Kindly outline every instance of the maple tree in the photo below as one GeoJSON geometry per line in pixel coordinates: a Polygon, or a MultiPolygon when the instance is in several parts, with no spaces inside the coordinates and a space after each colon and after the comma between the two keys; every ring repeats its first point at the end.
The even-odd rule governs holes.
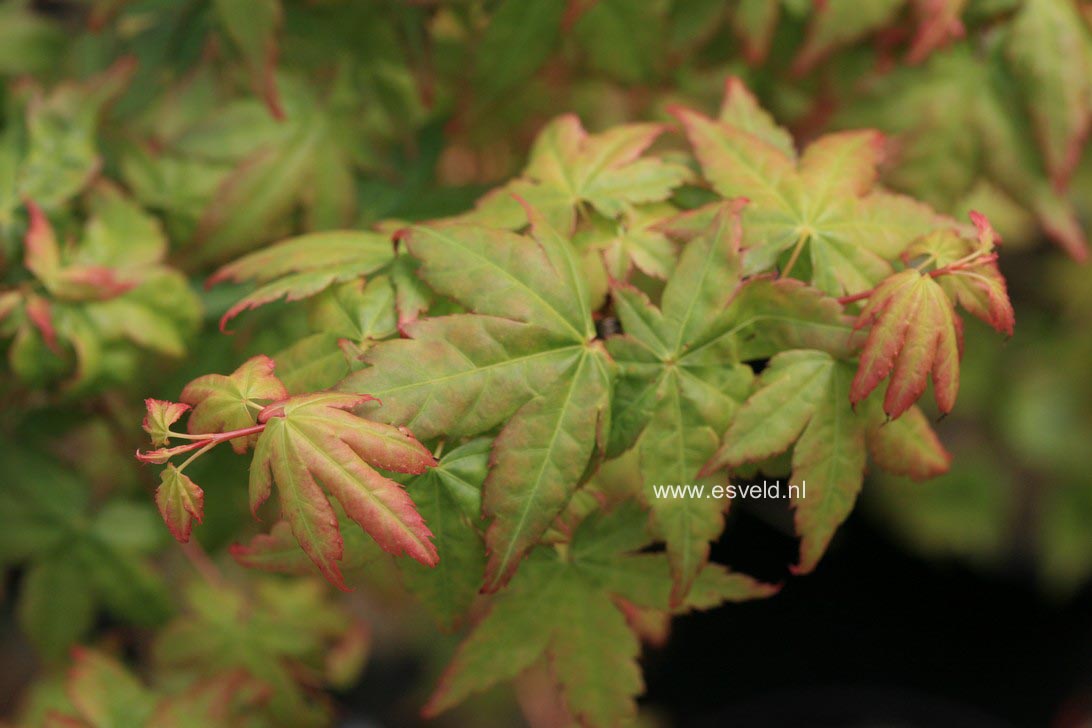
{"type": "Polygon", "coordinates": [[[324,725],[337,708],[326,692],[356,684],[370,641],[360,613],[392,612],[402,646],[445,668],[416,706],[432,718],[503,682],[559,706],[564,721],[603,727],[636,720],[642,644],[662,645],[676,616],[776,594],[782,588],[716,563],[717,546],[732,538],[733,499],[705,495],[712,486],[774,479],[807,487],[786,497],[798,550],[786,579],[816,571],[861,497],[911,549],[978,559],[1002,551],[1026,462],[1052,474],[1033,516],[1037,570],[1053,589],[1071,589],[1092,573],[1084,515],[1092,506],[1083,459],[1088,387],[994,346],[1029,329],[1076,372],[1090,351],[1064,332],[1087,324],[1089,305],[1080,273],[1051,271],[1041,311],[1017,318],[1001,266],[1042,234],[1075,260],[1085,258],[1090,160],[1083,152],[1092,122],[1092,14],[1076,0],[801,2],[795,0],[393,3],[209,0],[182,4],[137,0],[46,11],[22,0],[0,8],[0,346],[5,417],[0,422],[0,563],[16,572],[14,616],[45,664],[19,718],[25,725],[324,725]],[[979,440],[1004,442],[1013,453],[992,460],[979,440]],[[707,488],[695,498],[664,489],[678,484],[707,488]],[[429,623],[459,639],[433,641],[429,623]],[[938,435],[943,416],[962,429],[938,435]]]}

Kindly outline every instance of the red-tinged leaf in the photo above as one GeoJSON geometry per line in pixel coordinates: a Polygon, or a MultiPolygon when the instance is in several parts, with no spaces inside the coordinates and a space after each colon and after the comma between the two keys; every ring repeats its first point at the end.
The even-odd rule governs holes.
{"type": "Polygon", "coordinates": [[[724,97],[718,115],[719,121],[746,132],[766,142],[791,159],[796,160],[796,148],[791,134],[784,128],[778,125],[770,113],[761,107],[757,99],[740,78],[731,75],[725,82],[724,97]]]}
{"type": "Polygon", "coordinates": [[[421,473],[436,463],[433,457],[408,431],[362,419],[347,411],[373,398],[366,396],[328,392],[293,397],[264,410],[259,417],[267,426],[256,444],[250,479],[251,508],[256,511],[277,484],[282,512],[303,549],[327,579],[342,589],[346,588],[337,563],[342,557],[343,543],[335,513],[319,483],[341,504],[349,518],[358,523],[383,549],[394,555],[406,554],[427,565],[436,564],[437,555],[429,530],[402,486],[377,472],[372,466],[409,473],[421,473]]]}
{"type": "Polygon", "coordinates": [[[908,61],[912,64],[921,63],[932,53],[963,37],[966,32],[960,17],[968,0],[914,0],[914,9],[919,22],[908,55],[908,61]]]}
{"type": "Polygon", "coordinates": [[[889,24],[904,5],[905,0],[871,0],[863,3],[858,0],[825,0],[814,4],[814,9],[805,40],[793,64],[794,72],[801,74],[809,72],[832,51],[854,42],[889,24]]]}
{"type": "Polygon", "coordinates": [[[947,413],[954,406],[958,385],[962,332],[961,324],[948,297],[936,281],[913,268],[890,277],[874,290],[857,320],[856,327],[871,326],[850,392],[850,400],[855,405],[861,401],[887,376],[891,375],[882,408],[889,417],[896,418],[908,409],[924,393],[930,375],[934,385],[934,395],[940,412],[947,413]]]}
{"type": "Polygon", "coordinates": [[[46,345],[54,354],[61,355],[61,350],[53,320],[52,307],[48,300],[38,295],[30,294],[26,296],[24,309],[28,319],[41,336],[46,345]]]}
{"type": "Polygon", "coordinates": [[[934,261],[936,267],[932,274],[951,300],[1001,333],[1011,337],[1015,324],[1015,314],[1008,296],[1006,283],[997,265],[994,250],[1001,240],[986,218],[977,212],[971,212],[970,216],[977,233],[975,241],[962,236],[955,230],[944,230],[925,236],[908,248],[906,253],[909,258],[924,256],[934,261]]]}
{"type": "Polygon", "coordinates": [[[48,278],[47,284],[50,292],[59,299],[75,301],[105,301],[118,297],[136,287],[137,281],[123,279],[118,270],[101,265],[85,265],[81,266],[68,266],[48,278]]]}
{"type": "Polygon", "coordinates": [[[152,444],[156,446],[166,445],[169,439],[168,433],[171,425],[179,419],[189,409],[191,405],[149,398],[145,400],[146,414],[142,423],[143,429],[150,435],[152,444]]]}
{"type": "Polygon", "coordinates": [[[1087,27],[1083,27],[1076,3],[1069,0],[1029,0],[1022,4],[1009,28],[1005,50],[1012,72],[1019,84],[1047,170],[1056,189],[1064,191],[1080,159],[1092,122],[1092,41],[1087,27]]]}
{"type": "Polygon", "coordinates": [[[177,455],[193,451],[203,446],[207,442],[203,441],[193,442],[169,448],[160,448],[148,451],[137,451],[135,456],[138,461],[150,464],[161,464],[166,463],[172,458],[177,455]]]}
{"type": "Polygon", "coordinates": [[[27,269],[40,279],[45,280],[55,274],[60,267],[60,250],[52,227],[43,211],[34,201],[28,199],[24,202],[30,219],[24,243],[24,263],[27,269]]]}
{"type": "Polygon", "coordinates": [[[220,329],[224,330],[228,321],[242,312],[282,298],[290,302],[313,296],[337,283],[360,278],[377,270],[390,262],[394,254],[393,246],[388,237],[379,233],[364,231],[334,231],[309,234],[289,239],[247,255],[219,269],[206,283],[210,286],[223,281],[256,281],[261,285],[230,308],[220,320],[220,329]]]}
{"type": "Polygon", "coordinates": [[[73,649],[73,664],[69,672],[65,687],[66,694],[82,720],[79,725],[102,726],[129,725],[144,725],[154,708],[154,697],[133,675],[114,659],[100,652],[79,647],[73,649]]]}
{"type": "MultiPolygon", "coordinates": [[[[229,375],[211,374],[195,379],[183,389],[180,398],[183,402],[194,406],[188,421],[188,431],[192,434],[214,433],[242,429],[256,424],[258,414],[266,404],[286,398],[288,393],[283,384],[274,374],[275,362],[267,356],[260,355],[250,359],[229,375]]],[[[231,440],[232,448],[241,455],[255,437],[240,438],[231,440]]]]}
{"type": "Polygon", "coordinates": [[[670,111],[682,124],[705,174],[719,193],[728,198],[745,197],[755,206],[777,206],[785,202],[784,194],[777,184],[783,179],[792,175],[795,170],[795,160],[782,148],[766,140],[770,138],[768,131],[757,134],[723,121],[715,121],[688,109],[674,106],[670,111]]]}
{"type": "Polygon", "coordinates": [[[169,464],[161,473],[161,485],[157,488],[155,500],[160,513],[173,536],[181,543],[189,542],[193,521],[202,522],[203,516],[204,492],[188,476],[178,470],[173,464],[169,464]]]}
{"type": "Polygon", "coordinates": [[[905,475],[917,480],[932,478],[947,472],[951,461],[951,456],[943,446],[920,407],[913,406],[897,419],[887,420],[881,415],[869,429],[868,436],[869,451],[876,464],[884,470],[899,475],[905,475]]]}
{"type": "Polygon", "coordinates": [[[285,117],[275,80],[276,62],[278,53],[277,36],[283,21],[283,11],[279,0],[215,0],[214,5],[224,31],[241,52],[251,73],[255,89],[262,97],[274,118],[281,120],[285,117]]]}
{"type": "Polygon", "coordinates": [[[668,199],[674,189],[691,177],[689,170],[680,164],[642,155],[665,129],[665,125],[643,123],[618,126],[601,134],[589,135],[583,128],[578,118],[571,114],[559,117],[546,126],[536,139],[522,177],[488,194],[479,201],[477,209],[463,218],[501,228],[516,229],[524,225],[525,217],[512,195],[517,195],[544,212],[555,228],[567,235],[572,233],[579,204],[586,203],[608,218],[617,218],[632,205],[659,202],[668,199]]]}

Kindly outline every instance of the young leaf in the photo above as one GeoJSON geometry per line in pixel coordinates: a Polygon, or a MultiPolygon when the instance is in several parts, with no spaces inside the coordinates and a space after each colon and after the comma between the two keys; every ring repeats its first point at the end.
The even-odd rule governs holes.
{"type": "Polygon", "coordinates": [[[202,489],[172,464],[168,464],[166,468],[160,473],[161,483],[156,492],[155,500],[160,513],[172,534],[179,542],[184,543],[189,541],[194,518],[200,523],[203,519],[204,494],[202,489]]]}
{"type": "Polygon", "coordinates": [[[162,446],[167,444],[169,437],[170,426],[180,418],[184,413],[190,409],[190,405],[186,404],[153,399],[145,399],[146,413],[141,427],[149,434],[153,446],[162,446]]]}
{"type": "Polygon", "coordinates": [[[375,467],[407,473],[421,473],[436,463],[432,456],[407,430],[365,420],[347,411],[371,399],[367,396],[333,393],[319,393],[293,397],[266,407],[258,415],[259,422],[267,424],[257,441],[250,476],[250,503],[253,512],[269,497],[274,481],[277,485],[281,509],[299,543],[325,577],[338,587],[347,590],[337,563],[342,558],[343,544],[336,515],[318,482],[341,504],[347,515],[364,529],[385,550],[394,555],[405,553],[428,566],[436,565],[437,555],[431,534],[403,487],[378,472],[375,467]]]}
{"type": "Polygon", "coordinates": [[[896,418],[909,408],[923,393],[931,375],[937,406],[943,414],[949,412],[954,405],[959,385],[959,363],[962,347],[962,323],[946,293],[932,277],[915,269],[908,269],[886,279],[871,295],[856,324],[857,328],[871,327],[850,392],[850,400],[854,405],[863,400],[889,373],[891,377],[882,407],[889,417],[896,418]]]}
{"type": "MultiPolygon", "coordinates": [[[[183,389],[180,398],[183,402],[194,407],[188,419],[187,428],[191,434],[217,433],[247,428],[256,424],[258,415],[265,405],[286,398],[288,393],[284,386],[274,374],[275,365],[272,359],[260,354],[246,361],[230,375],[209,374],[194,380],[183,389]]],[[[238,453],[243,454],[254,437],[236,438],[231,441],[232,448],[238,453]]]]}

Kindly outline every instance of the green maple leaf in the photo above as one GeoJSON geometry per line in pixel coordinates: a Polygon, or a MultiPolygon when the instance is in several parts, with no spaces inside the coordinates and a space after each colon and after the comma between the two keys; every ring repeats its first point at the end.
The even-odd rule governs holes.
{"type": "MultiPolygon", "coordinates": [[[[423,712],[430,716],[451,708],[473,693],[514,677],[546,656],[568,710],[579,723],[590,725],[616,725],[636,715],[635,697],[643,688],[637,661],[640,649],[638,637],[627,623],[621,602],[660,612],[668,612],[670,584],[666,559],[660,554],[633,554],[648,543],[645,512],[625,505],[606,515],[599,513],[585,520],[578,528],[564,558],[554,548],[542,547],[532,554],[507,588],[494,597],[487,613],[460,646],[423,712]]],[[[693,590],[698,599],[683,608],[711,608],[727,600],[737,601],[770,595],[777,589],[710,565],[701,575],[693,590]]]]}
{"type": "Polygon", "coordinates": [[[343,544],[337,517],[319,483],[339,502],[349,517],[363,528],[383,549],[395,555],[406,554],[429,566],[437,564],[437,553],[430,532],[402,486],[378,472],[375,467],[406,473],[421,473],[436,463],[432,456],[408,431],[360,418],[346,411],[373,398],[329,392],[295,396],[268,406],[258,414],[258,421],[267,425],[257,440],[250,476],[250,504],[254,513],[270,494],[276,482],[281,510],[298,542],[326,578],[340,588],[347,589],[337,563],[343,555],[343,544]]]}
{"type": "Polygon", "coordinates": [[[135,65],[132,58],[120,60],[104,72],[80,82],[59,84],[47,95],[40,93],[36,101],[12,106],[18,113],[6,120],[7,131],[0,140],[1,156],[7,156],[11,178],[0,187],[0,220],[10,221],[12,213],[24,200],[31,199],[50,212],[58,209],[82,190],[92,181],[102,162],[96,144],[99,122],[104,106],[122,93],[131,79],[135,65]]]}
{"type": "Polygon", "coordinates": [[[612,416],[620,443],[612,449],[625,449],[644,428],[638,444],[646,493],[658,533],[665,539],[676,583],[675,599],[682,599],[709,556],[709,544],[723,529],[724,500],[654,498],[650,488],[662,484],[690,483],[716,449],[719,435],[726,429],[739,402],[745,398],[751,383],[751,368],[707,345],[718,328],[720,316],[741,283],[738,245],[741,234],[737,210],[723,205],[706,233],[688,243],[675,272],[667,283],[659,310],[637,289],[617,283],[612,294],[625,336],[611,338],[607,347],[622,369],[612,416]]]}
{"type": "Polygon", "coordinates": [[[814,7],[804,42],[794,62],[794,69],[800,73],[811,70],[815,65],[833,51],[857,41],[871,33],[889,25],[908,0],[875,0],[863,5],[852,0],[829,0],[814,7]]]}
{"type": "Polygon", "coordinates": [[[129,724],[147,725],[155,709],[155,695],[121,664],[103,653],[81,648],[74,652],[75,662],[68,678],[66,691],[78,717],[76,724],[107,728],[129,724]]]}
{"type": "Polygon", "coordinates": [[[135,724],[152,728],[229,728],[233,726],[263,726],[262,705],[267,699],[268,688],[242,671],[222,673],[214,678],[173,684],[164,689],[148,688],[118,660],[102,652],[81,647],[73,650],[73,664],[65,679],[63,696],[44,704],[40,700],[36,708],[46,714],[42,725],[61,727],[123,728],[135,724]]]}
{"type": "Polygon", "coordinates": [[[485,438],[478,438],[445,453],[436,466],[406,483],[406,488],[433,534],[440,561],[431,569],[415,561],[400,561],[402,575],[407,587],[433,615],[443,628],[452,629],[467,611],[478,594],[485,566],[485,546],[479,525],[481,521],[481,489],[486,476],[491,442],[485,438]]]}
{"type": "Polygon", "coordinates": [[[275,78],[275,64],[278,53],[277,36],[283,21],[283,9],[279,0],[260,0],[254,3],[243,0],[215,0],[213,4],[222,30],[241,52],[252,77],[252,84],[276,118],[283,121],[284,117],[275,78]]]}
{"type": "Polygon", "coordinates": [[[220,268],[208,281],[209,285],[224,281],[255,281],[259,286],[230,307],[221,318],[220,327],[223,331],[228,321],[243,312],[282,298],[290,302],[314,296],[336,284],[359,279],[384,267],[393,260],[393,248],[388,237],[379,233],[363,231],[356,232],[338,231],[313,233],[288,239],[242,257],[220,268]]]}
{"type": "Polygon", "coordinates": [[[690,178],[690,171],[681,165],[642,155],[665,130],[664,125],[647,123],[617,126],[601,134],[588,135],[575,115],[565,115],[554,120],[539,133],[521,177],[489,193],[465,219],[501,228],[518,228],[524,224],[525,217],[514,196],[522,198],[540,210],[555,228],[565,234],[573,232],[580,206],[585,203],[607,218],[615,219],[633,205],[667,200],[674,189],[690,178]]]}
{"type": "Polygon", "coordinates": [[[572,248],[534,208],[527,208],[532,220],[532,237],[461,223],[412,228],[401,240],[421,262],[420,275],[438,293],[451,297],[473,313],[422,319],[405,327],[407,339],[378,343],[363,356],[366,368],[349,376],[338,388],[348,391],[370,391],[385,403],[368,416],[409,427],[423,439],[474,435],[505,424],[493,445],[492,466],[484,485],[483,514],[492,519],[487,532],[487,588],[495,588],[511,576],[522,556],[535,544],[577,489],[594,454],[600,451],[608,427],[611,363],[595,337],[585,284],[572,248]]]}
{"type": "Polygon", "coordinates": [[[720,439],[749,390],[753,374],[743,360],[766,358],[788,347],[811,345],[848,355],[853,334],[840,304],[798,281],[760,277],[743,282],[740,261],[740,202],[699,209],[663,223],[664,230],[686,234],[701,231],[687,243],[676,269],[664,290],[658,309],[639,290],[624,284],[615,284],[613,294],[615,310],[626,334],[608,339],[608,347],[621,369],[613,400],[612,430],[608,456],[637,443],[645,492],[658,534],[665,540],[675,582],[674,599],[682,599],[708,558],[709,544],[721,534],[727,499],[655,498],[653,488],[658,485],[695,483],[698,473],[717,449],[720,439]]]}
{"type": "Polygon", "coordinates": [[[814,568],[838,526],[849,514],[862,484],[866,455],[866,420],[850,408],[849,389],[853,371],[850,365],[833,359],[829,354],[812,350],[793,350],[775,356],[760,376],[757,390],[743,405],[724,436],[722,445],[703,471],[709,473],[726,466],[735,467],[747,462],[758,462],[785,451],[794,444],[791,483],[807,488],[802,497],[794,498],[796,530],[801,537],[798,571],[805,574],[814,568]]]}
{"type": "Polygon", "coordinates": [[[857,411],[851,408],[849,397],[854,371],[851,364],[837,360],[828,353],[812,350],[790,350],[774,356],[758,379],[756,390],[738,411],[719,449],[702,471],[707,474],[726,466],[732,468],[747,462],[760,462],[793,448],[790,483],[804,489],[793,496],[796,530],[801,539],[800,557],[794,571],[805,574],[814,569],[837,528],[850,513],[862,485],[868,448],[881,468],[919,478],[931,477],[945,471],[950,460],[918,408],[910,408],[902,421],[887,422],[872,398],[857,411]]]}
{"type": "Polygon", "coordinates": [[[873,189],[882,152],[882,137],[875,131],[840,132],[824,136],[809,145],[799,159],[769,117],[758,113],[754,100],[741,84],[730,84],[720,120],[713,120],[691,110],[675,109],[707,178],[717,192],[728,198],[745,197],[751,201],[744,214],[744,273],[752,274],[774,269],[783,253],[791,252],[783,270],[790,271],[807,247],[810,272],[807,277],[817,288],[835,296],[866,291],[894,270],[890,263],[912,240],[937,227],[942,219],[927,207],[912,200],[873,189]]]}

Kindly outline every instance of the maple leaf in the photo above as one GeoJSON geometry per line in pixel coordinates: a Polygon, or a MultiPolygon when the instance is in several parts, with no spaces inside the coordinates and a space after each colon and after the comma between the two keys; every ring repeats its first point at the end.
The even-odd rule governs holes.
{"type": "Polygon", "coordinates": [[[645,493],[658,534],[665,539],[674,582],[673,599],[681,601],[708,558],[709,544],[721,534],[727,499],[656,498],[651,489],[657,485],[692,483],[717,448],[719,440],[750,388],[753,373],[743,360],[767,358],[782,349],[810,345],[848,354],[852,331],[839,303],[800,281],[760,277],[742,280],[739,247],[742,232],[739,217],[742,200],[697,209],[666,221],[661,226],[673,234],[691,238],[663,292],[659,309],[634,287],[616,282],[611,296],[625,335],[608,338],[608,349],[621,368],[613,399],[612,432],[607,455],[616,454],[636,443],[645,493]]]}
{"type": "Polygon", "coordinates": [[[203,519],[204,494],[202,489],[171,463],[166,468],[160,472],[161,484],[156,490],[155,501],[160,513],[172,534],[179,542],[184,543],[189,541],[194,518],[200,523],[203,519]]]}
{"type": "Polygon", "coordinates": [[[75,721],[75,725],[106,726],[122,725],[130,720],[143,726],[150,719],[155,707],[155,696],[132,674],[114,659],[100,652],[78,648],[74,652],[74,663],[67,680],[66,694],[82,720],[75,721]]]}
{"type": "Polygon", "coordinates": [[[540,210],[553,227],[565,235],[573,233],[578,206],[585,202],[607,218],[616,218],[632,205],[666,200],[674,189],[690,178],[690,171],[681,165],[641,155],[666,129],[664,125],[648,123],[617,126],[601,134],[588,135],[575,115],[564,115],[550,122],[537,136],[522,176],[486,195],[464,219],[502,228],[518,228],[524,224],[525,216],[514,196],[521,198],[540,210]]]}
{"type": "Polygon", "coordinates": [[[281,104],[275,77],[275,64],[278,53],[277,36],[283,22],[283,9],[279,0],[260,0],[256,3],[237,0],[215,0],[213,4],[220,26],[227,37],[239,48],[250,71],[254,88],[260,94],[274,117],[279,120],[284,120],[285,114],[281,104]]]}
{"type": "Polygon", "coordinates": [[[185,336],[197,326],[199,304],[183,276],[162,264],[167,249],[166,240],[156,220],[124,197],[117,188],[102,180],[88,191],[89,216],[78,239],[60,246],[49,219],[36,202],[27,199],[28,229],[24,241],[24,264],[35,280],[35,289],[8,292],[1,308],[22,313],[12,352],[13,367],[24,380],[35,381],[52,379],[41,371],[71,374],[64,386],[75,390],[98,378],[125,379],[130,375],[124,370],[133,366],[122,345],[126,343],[172,356],[183,354],[185,336]],[[27,343],[40,337],[52,356],[35,356],[27,343]]]}
{"type": "Polygon", "coordinates": [[[1075,3],[1064,0],[1031,0],[1022,4],[1008,31],[1005,48],[1010,67],[1024,99],[1046,167],[1057,189],[1064,189],[1078,163],[1092,123],[1092,56],[1092,42],[1075,3]]]}
{"type": "Polygon", "coordinates": [[[347,589],[337,563],[343,555],[343,543],[336,515],[319,483],[339,502],[349,517],[363,528],[383,549],[394,555],[406,554],[429,566],[436,565],[437,553],[430,532],[401,485],[377,472],[376,467],[399,472],[421,473],[436,463],[432,456],[407,430],[359,418],[346,411],[374,398],[368,396],[330,392],[295,396],[268,406],[258,414],[258,421],[266,425],[256,444],[250,475],[250,504],[255,513],[277,484],[281,510],[298,542],[326,578],[341,589],[347,589]]]}
{"type": "MultiPolygon", "coordinates": [[[[621,432],[612,450],[625,449],[645,429],[638,445],[646,490],[663,483],[689,483],[716,449],[719,434],[726,428],[736,407],[750,389],[751,369],[707,345],[720,315],[740,284],[738,247],[741,234],[737,205],[722,205],[707,232],[690,241],[664,291],[661,309],[656,309],[638,289],[616,282],[612,295],[626,336],[610,338],[608,349],[622,369],[611,420],[621,432]]],[[[722,532],[724,500],[654,498],[649,490],[646,494],[657,530],[666,542],[676,586],[675,598],[681,601],[709,556],[709,543],[722,532]]]]}
{"type": "MultiPolygon", "coordinates": [[[[180,396],[181,401],[194,407],[187,421],[187,430],[192,434],[216,433],[243,429],[258,424],[258,415],[265,405],[288,397],[288,393],[283,384],[274,374],[275,363],[265,355],[258,355],[246,361],[230,375],[211,374],[200,377],[187,384],[180,396]]],[[[241,455],[256,439],[256,435],[246,438],[236,438],[231,441],[232,448],[241,455]]]]}
{"type": "Polygon", "coordinates": [[[947,472],[951,463],[951,456],[943,446],[922,410],[916,404],[897,419],[889,420],[884,416],[873,416],[868,435],[869,454],[876,465],[893,474],[907,476],[917,480],[929,479],[947,472]]]}
{"type": "Polygon", "coordinates": [[[349,376],[338,389],[370,392],[384,401],[384,407],[369,412],[370,417],[411,427],[421,438],[471,436],[505,423],[493,445],[492,466],[484,485],[483,514],[492,519],[485,537],[489,554],[485,587],[495,589],[510,577],[522,556],[535,544],[577,489],[594,454],[600,451],[608,428],[611,363],[595,336],[585,282],[570,244],[530,205],[524,213],[532,219],[531,237],[459,222],[412,228],[400,236],[410,253],[421,261],[420,275],[437,293],[453,298],[473,313],[422,319],[405,327],[407,339],[378,343],[364,355],[365,368],[349,376]]]}
{"type": "Polygon", "coordinates": [[[746,197],[751,201],[744,213],[744,273],[753,274],[773,269],[782,254],[792,250],[781,274],[789,274],[807,246],[809,266],[808,280],[828,294],[840,295],[869,289],[893,270],[890,263],[913,239],[937,227],[943,219],[927,207],[908,198],[874,190],[878,164],[882,157],[882,136],[874,131],[839,132],[825,136],[810,144],[798,160],[785,135],[759,108],[743,85],[730,80],[720,120],[712,120],[696,112],[676,107],[672,112],[681,121],[705,175],[717,192],[727,198],[746,197]]]}
{"type": "Polygon", "coordinates": [[[190,405],[148,398],[145,402],[147,412],[142,423],[143,429],[149,434],[153,445],[160,446],[167,444],[169,437],[170,425],[177,421],[184,413],[190,409],[190,405]]]}
{"type": "Polygon", "coordinates": [[[723,444],[702,470],[706,475],[725,467],[736,467],[746,462],[758,462],[785,451],[795,443],[790,483],[807,487],[806,497],[794,497],[796,531],[801,536],[800,557],[796,571],[806,573],[812,570],[825,550],[836,528],[849,514],[862,484],[866,455],[866,420],[850,408],[849,393],[852,367],[836,360],[826,353],[812,350],[792,350],[773,357],[758,379],[756,391],[740,408],[723,438],[723,444]]]}
{"type": "Polygon", "coordinates": [[[491,441],[486,438],[478,438],[445,453],[436,466],[407,482],[405,486],[434,535],[439,562],[430,569],[417,562],[405,560],[399,563],[405,585],[434,616],[443,629],[452,629],[468,610],[478,593],[485,567],[485,545],[479,526],[481,522],[481,489],[487,473],[491,441]]]}
{"type": "Polygon", "coordinates": [[[282,298],[290,302],[313,296],[338,283],[361,278],[378,270],[392,261],[394,253],[390,238],[377,232],[355,231],[313,233],[288,239],[244,256],[220,268],[207,282],[210,286],[223,281],[254,281],[261,285],[229,308],[220,319],[220,329],[224,331],[228,322],[242,312],[282,298]]]}
{"type": "Polygon", "coordinates": [[[946,293],[932,277],[916,269],[908,269],[889,277],[873,291],[857,322],[858,327],[871,326],[850,392],[850,401],[855,404],[861,401],[890,373],[891,377],[884,399],[884,410],[890,418],[897,418],[921,396],[931,375],[937,407],[945,414],[954,406],[959,384],[959,361],[962,351],[962,323],[946,293]]]}
{"type": "Polygon", "coordinates": [[[959,361],[962,349],[962,322],[955,311],[955,301],[1002,333],[1013,334],[1014,313],[1008,297],[1004,280],[997,267],[994,248],[999,239],[984,216],[972,211],[971,216],[977,232],[977,240],[964,239],[954,230],[936,232],[921,238],[906,250],[908,258],[925,257],[918,267],[905,270],[888,278],[872,292],[855,325],[858,329],[871,325],[850,395],[854,404],[862,400],[887,376],[892,375],[884,400],[884,410],[891,419],[901,415],[924,392],[927,377],[931,374],[936,402],[942,414],[949,412],[954,405],[959,383],[959,361]],[[928,265],[936,265],[931,271],[924,270],[928,265]]]}
{"type": "Polygon", "coordinates": [[[918,407],[912,407],[901,419],[887,421],[874,398],[854,412],[848,400],[854,368],[826,352],[798,349],[777,354],[758,378],[756,389],[737,412],[717,451],[703,469],[702,474],[762,461],[793,448],[790,483],[807,488],[793,498],[796,530],[801,539],[799,560],[793,571],[806,574],[814,569],[839,525],[849,514],[862,485],[867,453],[870,449],[877,464],[887,470],[917,478],[932,477],[947,470],[950,459],[918,407]]]}
{"type": "MultiPolygon", "coordinates": [[[[507,587],[493,598],[488,612],[460,645],[423,712],[431,717],[456,705],[472,693],[513,678],[545,656],[570,714],[583,725],[616,725],[635,715],[635,696],[644,688],[637,663],[641,646],[618,600],[662,612],[669,611],[667,564],[663,554],[633,554],[648,543],[645,512],[628,504],[607,514],[597,513],[579,525],[569,545],[570,558],[562,559],[552,547],[537,548],[507,587]]],[[[727,600],[737,601],[768,596],[777,589],[711,566],[701,573],[693,589],[696,599],[679,611],[711,608],[727,600]]]]}
{"type": "Polygon", "coordinates": [[[760,65],[767,56],[780,13],[780,3],[767,0],[739,0],[731,16],[731,26],[742,42],[744,55],[752,65],[760,65]]]}
{"type": "Polygon", "coordinates": [[[1015,314],[1008,296],[1006,283],[998,267],[994,250],[1001,241],[987,219],[979,213],[972,211],[970,217],[977,233],[974,240],[953,230],[940,231],[918,240],[905,252],[909,259],[923,256],[934,265],[936,280],[954,302],[999,332],[1011,337],[1015,324],[1015,314]]]}

